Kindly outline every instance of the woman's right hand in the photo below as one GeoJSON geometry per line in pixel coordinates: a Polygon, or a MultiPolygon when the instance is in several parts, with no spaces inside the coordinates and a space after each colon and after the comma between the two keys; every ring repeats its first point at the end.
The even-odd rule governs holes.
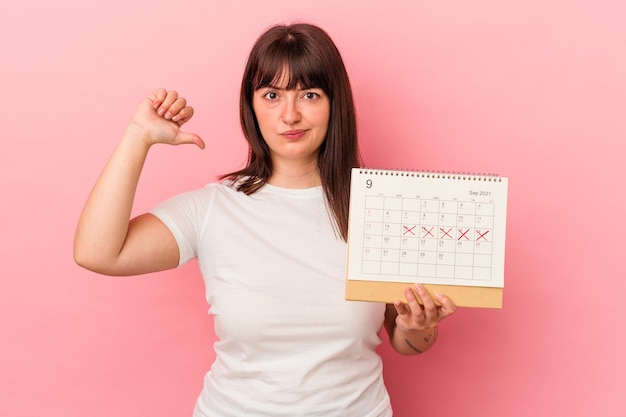
{"type": "Polygon", "coordinates": [[[177,92],[172,90],[166,90],[161,88],[153,91],[138,105],[128,127],[134,127],[140,129],[142,133],[142,138],[148,146],[158,143],[162,143],[174,145],[185,144],[195,144],[203,149],[205,145],[202,139],[197,135],[193,133],[185,132],[180,129],[183,124],[190,120],[193,115],[194,111],[192,107],[187,105],[186,99],[179,96],[177,92]]]}

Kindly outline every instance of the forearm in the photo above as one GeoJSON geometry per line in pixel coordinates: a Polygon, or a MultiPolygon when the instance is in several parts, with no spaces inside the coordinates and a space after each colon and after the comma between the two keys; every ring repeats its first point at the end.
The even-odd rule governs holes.
{"type": "Polygon", "coordinates": [[[74,241],[74,256],[77,263],[91,269],[100,265],[112,264],[119,255],[126,239],[135,194],[140,175],[148,152],[149,146],[142,140],[143,130],[130,124],[91,191],[79,220],[74,241]]]}
{"type": "Polygon", "coordinates": [[[390,340],[392,347],[398,352],[405,355],[413,355],[425,352],[431,348],[436,343],[438,335],[438,326],[421,330],[405,330],[395,326],[392,333],[390,340]]]}

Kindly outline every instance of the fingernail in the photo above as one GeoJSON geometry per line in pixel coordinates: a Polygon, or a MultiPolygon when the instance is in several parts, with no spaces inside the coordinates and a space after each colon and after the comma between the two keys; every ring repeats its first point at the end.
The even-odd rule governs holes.
{"type": "Polygon", "coordinates": [[[173,118],[172,117],[172,114],[170,112],[166,112],[164,116],[164,118],[169,119],[173,118]]]}

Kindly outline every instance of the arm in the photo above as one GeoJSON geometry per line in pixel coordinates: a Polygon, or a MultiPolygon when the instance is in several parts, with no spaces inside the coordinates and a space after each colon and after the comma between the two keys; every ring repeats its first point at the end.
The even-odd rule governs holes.
{"type": "Polygon", "coordinates": [[[139,104],[120,141],[91,191],[79,220],[74,239],[74,259],[80,265],[90,270],[108,275],[133,275],[177,267],[179,254],[176,241],[164,224],[151,214],[144,214],[130,220],[135,193],[141,171],[150,147],[156,143],[177,144],[194,143],[203,149],[204,143],[197,135],[180,131],[180,127],[192,117],[193,109],[186,105],[186,101],[175,92],[161,89],[154,91],[139,104]]]}
{"type": "Polygon", "coordinates": [[[438,334],[438,323],[444,318],[453,314],[456,308],[452,301],[444,295],[436,294],[435,297],[440,304],[438,307],[422,285],[416,284],[414,291],[408,287],[405,291],[406,303],[399,301],[387,305],[384,325],[388,333],[392,347],[398,352],[405,355],[413,355],[425,352],[435,344],[438,334]],[[420,306],[417,296],[423,302],[420,306]]]}

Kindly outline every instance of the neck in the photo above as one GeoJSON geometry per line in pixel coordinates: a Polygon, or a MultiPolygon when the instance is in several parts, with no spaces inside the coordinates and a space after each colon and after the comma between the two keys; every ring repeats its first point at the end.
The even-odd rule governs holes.
{"type": "Polygon", "coordinates": [[[290,163],[285,163],[275,164],[272,174],[267,182],[272,185],[284,188],[290,188],[299,189],[310,188],[321,185],[321,181],[316,158],[315,160],[303,165],[301,161],[290,163]]]}

